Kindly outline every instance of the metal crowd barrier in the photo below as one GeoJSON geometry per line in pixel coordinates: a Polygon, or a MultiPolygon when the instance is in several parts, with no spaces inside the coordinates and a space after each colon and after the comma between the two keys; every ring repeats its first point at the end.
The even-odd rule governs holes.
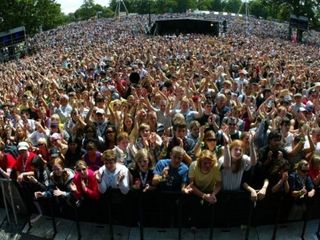
{"type": "MultiPolygon", "coordinates": [[[[221,192],[217,197],[219,202],[210,206],[209,217],[209,234],[208,239],[212,240],[214,237],[214,225],[221,224],[221,218],[224,224],[230,220],[234,220],[240,217],[241,221],[247,226],[244,234],[244,239],[249,239],[250,231],[252,225],[259,225],[259,220],[255,223],[255,216],[265,212],[263,204],[259,202],[255,203],[251,202],[249,194],[245,192],[221,192]],[[233,202],[241,205],[245,209],[240,209],[239,213],[232,212],[233,202]]],[[[184,216],[184,210],[188,211],[190,209],[183,209],[184,203],[189,196],[179,192],[153,192],[153,199],[171,199],[177,214],[175,218],[177,229],[177,239],[182,239],[182,220],[184,216]]],[[[116,209],[114,203],[119,194],[119,190],[108,190],[104,197],[99,200],[102,205],[107,212],[107,214],[104,218],[106,222],[109,239],[114,240],[114,219],[113,210],[116,209]]],[[[145,205],[145,201],[148,193],[136,192],[134,200],[137,207],[137,216],[139,227],[140,239],[144,240],[145,220],[146,214],[163,214],[163,212],[155,211],[147,212],[145,205]]],[[[262,201],[266,204],[274,210],[272,214],[273,218],[269,224],[274,224],[273,232],[271,239],[276,239],[280,217],[284,203],[282,196],[271,199],[269,198],[262,201]],[[273,206],[271,202],[273,200],[273,206]]],[[[11,180],[5,179],[0,179],[1,188],[5,207],[6,215],[9,223],[11,223],[10,206],[15,206],[14,198],[12,189],[15,183],[11,180]]],[[[306,211],[303,217],[303,226],[301,232],[301,238],[304,239],[311,209],[310,205],[319,201],[319,194],[317,194],[313,202],[309,203],[306,211]]],[[[79,211],[83,211],[74,206],[74,215],[73,219],[76,223],[78,239],[81,238],[80,226],[79,211]]],[[[56,218],[53,207],[53,197],[50,201],[50,208],[52,220],[52,224],[54,231],[54,235],[57,233],[56,218]]],[[[316,207],[319,212],[316,216],[319,220],[318,228],[315,234],[320,240],[320,208],[318,204],[316,207]]],[[[12,207],[14,223],[18,223],[16,207],[12,207]]],[[[123,205],[128,201],[132,201],[129,194],[128,196],[122,196],[124,200],[123,205]]],[[[159,205],[154,207],[159,211],[159,205]]],[[[121,205],[123,208],[128,206],[121,205]]],[[[173,212],[168,213],[173,215],[173,212]]]]}
{"type": "Polygon", "coordinates": [[[12,223],[10,215],[10,209],[9,204],[11,205],[11,209],[13,214],[14,223],[17,225],[18,224],[18,220],[17,215],[15,204],[13,199],[12,188],[13,182],[11,179],[1,178],[0,177],[0,182],[4,205],[6,214],[6,218],[9,224],[11,224],[12,223]]]}

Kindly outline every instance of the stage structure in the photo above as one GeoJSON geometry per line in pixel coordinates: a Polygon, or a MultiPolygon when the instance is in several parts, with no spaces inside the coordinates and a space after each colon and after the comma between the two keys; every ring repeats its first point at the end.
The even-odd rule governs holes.
{"type": "Polygon", "coordinates": [[[125,13],[126,17],[129,13],[127,8],[124,2],[122,1],[124,0],[117,0],[117,2],[115,12],[115,17],[120,18],[123,14],[123,12],[121,12],[121,4],[124,7],[125,11],[125,13]]]}
{"type": "Polygon", "coordinates": [[[150,30],[150,34],[157,35],[188,34],[188,33],[209,34],[207,35],[218,36],[219,34],[219,22],[210,20],[206,20],[189,18],[178,18],[174,19],[166,19],[156,20],[150,30]]]}
{"type": "Polygon", "coordinates": [[[303,33],[304,31],[308,31],[309,27],[309,23],[308,18],[303,16],[298,16],[292,15],[290,16],[289,31],[289,40],[291,40],[297,42],[302,42],[303,37],[303,33]]]}

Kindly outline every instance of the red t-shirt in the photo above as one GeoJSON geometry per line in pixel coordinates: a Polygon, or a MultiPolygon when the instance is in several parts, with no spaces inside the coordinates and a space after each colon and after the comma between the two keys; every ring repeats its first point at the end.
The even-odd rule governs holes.
{"type": "Polygon", "coordinates": [[[77,187],[77,192],[74,193],[76,198],[79,199],[83,196],[86,195],[88,198],[93,199],[99,199],[100,195],[100,193],[98,189],[98,184],[93,171],[90,169],[88,169],[87,187],[87,191],[85,193],[82,189],[82,185],[81,183],[82,177],[81,179],[81,174],[77,173],[76,174],[73,180],[73,181],[77,187]]]}
{"type": "Polygon", "coordinates": [[[4,158],[1,162],[0,160],[0,166],[5,172],[8,169],[12,169],[14,168],[16,164],[16,160],[15,159],[12,155],[8,153],[4,153],[4,158]]]}
{"type": "Polygon", "coordinates": [[[318,169],[313,168],[313,167],[311,164],[310,167],[309,176],[310,176],[312,180],[316,179],[316,177],[320,174],[320,170],[318,169]]]}
{"type": "Polygon", "coordinates": [[[26,160],[23,159],[22,155],[19,155],[17,160],[16,163],[15,169],[20,173],[32,171],[33,170],[31,166],[32,159],[37,156],[36,154],[32,152],[28,152],[28,156],[26,160]]]}

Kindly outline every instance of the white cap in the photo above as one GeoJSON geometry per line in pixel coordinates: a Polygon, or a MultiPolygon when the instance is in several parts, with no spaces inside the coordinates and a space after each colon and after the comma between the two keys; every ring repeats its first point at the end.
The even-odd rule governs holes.
{"type": "Polygon", "coordinates": [[[95,113],[97,114],[101,114],[104,115],[105,113],[105,111],[103,109],[99,108],[98,108],[95,113]]]}
{"type": "Polygon", "coordinates": [[[19,142],[18,147],[17,145],[18,151],[23,150],[28,150],[29,148],[29,144],[26,142],[19,142]]]}

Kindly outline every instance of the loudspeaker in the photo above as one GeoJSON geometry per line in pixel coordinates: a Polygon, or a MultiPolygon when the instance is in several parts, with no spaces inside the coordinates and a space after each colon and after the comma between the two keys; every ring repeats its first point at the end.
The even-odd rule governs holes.
{"type": "Polygon", "coordinates": [[[227,31],[227,22],[225,19],[222,23],[223,27],[223,32],[226,33],[227,31]]]}
{"type": "Polygon", "coordinates": [[[291,28],[295,28],[306,31],[308,30],[308,18],[301,16],[299,16],[291,15],[290,20],[290,26],[291,28]]]}
{"type": "Polygon", "coordinates": [[[25,41],[25,28],[23,27],[19,27],[17,28],[11,29],[7,32],[0,32],[0,48],[6,47],[20,43],[25,41]]]}

